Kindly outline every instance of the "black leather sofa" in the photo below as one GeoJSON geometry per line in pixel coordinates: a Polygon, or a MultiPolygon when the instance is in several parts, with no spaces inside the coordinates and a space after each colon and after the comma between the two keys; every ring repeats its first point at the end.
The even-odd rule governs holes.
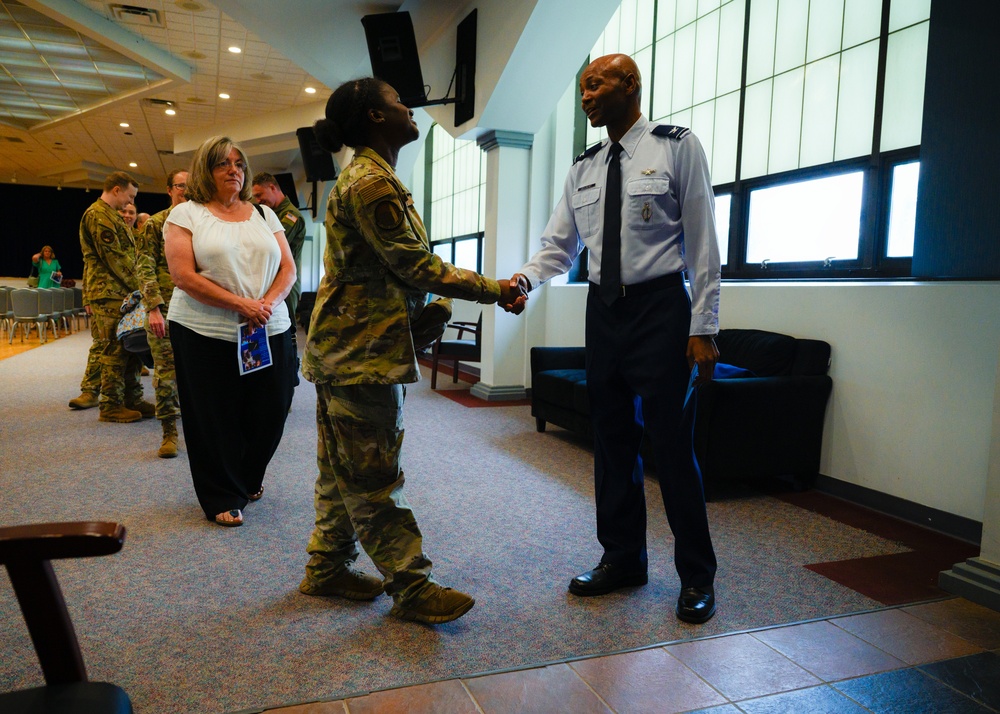
{"type": "MultiPolygon", "coordinates": [[[[791,481],[796,488],[811,488],[818,473],[826,405],[833,385],[829,372],[831,349],[827,342],[753,329],[723,329],[717,338],[722,364],[735,366],[743,370],[718,369],[715,380],[698,388],[694,443],[707,493],[720,481],[779,478],[791,481]],[[728,377],[727,373],[748,370],[753,376],[728,377]]],[[[592,434],[584,368],[584,347],[533,347],[530,354],[532,377],[532,411],[538,432],[543,432],[548,422],[591,438],[592,434]]],[[[649,456],[648,443],[643,451],[645,459],[649,456]]]]}

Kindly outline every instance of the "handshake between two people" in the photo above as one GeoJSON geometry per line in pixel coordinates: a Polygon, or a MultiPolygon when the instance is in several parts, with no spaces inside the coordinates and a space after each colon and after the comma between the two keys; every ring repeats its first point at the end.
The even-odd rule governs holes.
{"type": "Polygon", "coordinates": [[[516,272],[509,281],[504,280],[500,280],[501,294],[498,305],[503,308],[506,312],[518,315],[522,313],[525,307],[531,287],[530,283],[524,275],[516,272]]]}

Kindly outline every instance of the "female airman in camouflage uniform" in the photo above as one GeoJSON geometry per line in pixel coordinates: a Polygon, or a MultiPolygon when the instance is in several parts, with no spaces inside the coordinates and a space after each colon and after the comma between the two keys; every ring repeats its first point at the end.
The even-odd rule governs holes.
{"type": "MultiPolygon", "coordinates": [[[[427,339],[426,293],[486,303],[513,303],[509,281],[497,281],[445,262],[430,251],[426,232],[408,191],[393,171],[400,148],[420,136],[411,111],[401,103],[395,89],[378,79],[366,78],[345,83],[333,93],[315,130],[320,144],[334,153],[347,145],[356,153],[337,181],[327,204],[325,267],[310,325],[303,363],[303,376],[317,385],[318,475],[315,490],[316,525],[307,548],[311,556],[300,590],[309,595],[337,595],[354,599],[373,599],[384,590],[394,599],[393,616],[428,623],[448,622],[465,614],[475,604],[471,596],[437,584],[431,577],[431,563],[422,550],[421,532],[401,490],[405,479],[398,463],[402,441],[403,385],[419,379],[416,352],[427,339]],[[360,542],[383,576],[384,581],[355,568],[360,542]]],[[[437,313],[438,335],[443,329],[449,310],[437,313]]]]}

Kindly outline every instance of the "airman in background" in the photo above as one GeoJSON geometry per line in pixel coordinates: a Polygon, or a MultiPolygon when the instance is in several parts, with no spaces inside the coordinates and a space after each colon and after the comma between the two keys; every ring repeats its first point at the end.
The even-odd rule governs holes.
{"type": "Polygon", "coordinates": [[[95,338],[100,356],[101,374],[100,421],[128,423],[155,414],[155,407],[142,399],[142,385],[132,367],[139,364],[138,359],[126,352],[116,337],[116,329],[121,316],[120,305],[135,285],[136,244],[131,230],[118,212],[133,203],[138,190],[137,181],[126,172],[114,172],[106,179],[101,196],[85,212],[80,223],[80,239],[84,265],[84,298],[91,308],[95,338]]]}
{"type": "Polygon", "coordinates": [[[174,284],[169,272],[164,249],[163,224],[173,207],[183,202],[188,172],[174,169],[167,177],[167,186],[172,205],[150,217],[139,236],[143,249],[139,251],[136,273],[144,307],[147,312],[146,333],[154,363],[153,384],[155,392],[155,411],[162,428],[162,442],[157,454],[162,458],[176,458],[178,437],[176,420],[180,413],[173,353],[166,320],[174,284]]]}

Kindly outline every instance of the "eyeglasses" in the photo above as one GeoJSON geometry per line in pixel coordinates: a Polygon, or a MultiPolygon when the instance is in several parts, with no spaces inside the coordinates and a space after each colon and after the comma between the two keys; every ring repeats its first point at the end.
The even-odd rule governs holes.
{"type": "Polygon", "coordinates": [[[224,161],[219,161],[213,165],[213,170],[223,169],[227,170],[233,166],[245,174],[247,166],[243,161],[239,160],[235,162],[228,160],[224,161]]]}
{"type": "Polygon", "coordinates": [[[176,184],[171,184],[171,188],[187,189],[186,188],[186,183],[174,183],[176,184]]]}

